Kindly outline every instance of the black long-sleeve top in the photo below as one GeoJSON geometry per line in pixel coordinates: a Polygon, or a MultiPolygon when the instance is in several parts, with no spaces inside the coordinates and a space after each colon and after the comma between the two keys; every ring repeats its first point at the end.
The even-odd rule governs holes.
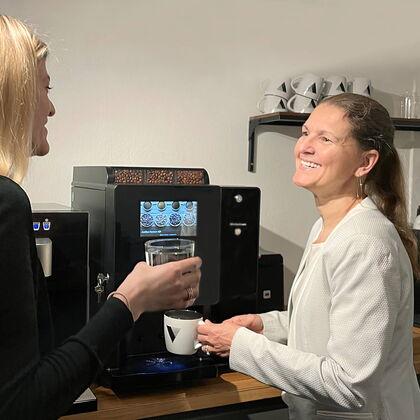
{"type": "Polygon", "coordinates": [[[52,419],[65,414],[74,401],[92,382],[103,366],[103,362],[133,324],[131,313],[119,299],[111,298],[77,335],[71,337],[60,347],[52,350],[52,326],[46,284],[37,255],[32,225],[32,213],[28,197],[21,187],[7,177],[0,176],[0,419],[52,419]]]}

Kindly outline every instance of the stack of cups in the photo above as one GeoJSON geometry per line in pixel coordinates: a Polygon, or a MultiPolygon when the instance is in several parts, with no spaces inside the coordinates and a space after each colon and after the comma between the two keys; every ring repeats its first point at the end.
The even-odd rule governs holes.
{"type": "Polygon", "coordinates": [[[371,80],[365,77],[355,77],[353,80],[348,83],[348,92],[350,92],[361,95],[369,97],[371,96],[372,89],[371,80]]]}
{"type": "Polygon", "coordinates": [[[347,92],[347,80],[345,76],[333,75],[326,78],[324,83],[323,92],[323,96],[327,98],[331,96],[333,96],[347,92]]]}
{"type": "Polygon", "coordinates": [[[298,113],[311,113],[317,105],[323,91],[324,79],[320,76],[311,73],[307,73],[293,79],[291,82],[291,86],[295,93],[289,100],[287,103],[287,107],[290,111],[298,113]]]}
{"type": "Polygon", "coordinates": [[[283,79],[277,80],[271,83],[265,91],[264,95],[261,99],[257,104],[258,110],[264,114],[276,112],[282,112],[287,111],[287,104],[288,100],[292,94],[291,83],[290,78],[285,78],[283,79]]]}

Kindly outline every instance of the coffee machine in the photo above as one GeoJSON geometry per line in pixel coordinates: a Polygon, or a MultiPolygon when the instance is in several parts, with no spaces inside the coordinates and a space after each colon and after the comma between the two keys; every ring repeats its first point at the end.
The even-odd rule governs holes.
{"type": "Polygon", "coordinates": [[[88,211],[73,210],[66,206],[54,203],[32,204],[32,213],[33,227],[37,248],[38,255],[45,275],[49,296],[56,345],[60,345],[65,339],[79,331],[86,324],[88,316],[88,211]]]}
{"type": "MultiPolygon", "coordinates": [[[[201,257],[203,261],[199,295],[193,308],[215,322],[237,314],[255,311],[255,304],[259,290],[265,297],[265,304],[273,299],[271,294],[258,285],[260,189],[253,187],[229,187],[210,185],[207,172],[203,169],[191,168],[153,168],[107,167],[74,167],[72,186],[72,208],[88,211],[90,215],[90,317],[105,303],[108,294],[117,288],[138,261],[145,261],[144,244],[147,240],[165,237],[181,237],[195,240],[195,254],[201,257]]],[[[165,348],[163,330],[163,313],[146,313],[139,319],[108,361],[101,379],[102,383],[113,388],[141,387],[190,379],[216,376],[226,365],[226,360],[206,355],[200,351],[194,356],[180,356],[169,354],[165,348]]]]}

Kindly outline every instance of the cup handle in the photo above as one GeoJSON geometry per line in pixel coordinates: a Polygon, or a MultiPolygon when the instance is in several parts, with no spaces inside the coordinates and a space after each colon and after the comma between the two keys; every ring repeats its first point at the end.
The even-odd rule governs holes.
{"type": "Polygon", "coordinates": [[[292,105],[294,102],[296,98],[295,94],[294,96],[292,96],[287,103],[287,107],[291,112],[295,112],[292,107],[292,105]]]}
{"type": "MultiPolygon", "coordinates": [[[[197,340],[195,340],[194,343],[194,349],[196,350],[202,347],[202,343],[197,340]]],[[[198,322],[198,325],[204,325],[205,323],[201,318],[198,322]]]]}
{"type": "Polygon", "coordinates": [[[302,79],[302,76],[299,76],[295,78],[291,81],[291,85],[292,87],[296,92],[296,89],[299,83],[302,79]]]}
{"type": "Polygon", "coordinates": [[[263,105],[263,101],[264,102],[266,97],[264,96],[258,101],[257,105],[257,109],[262,113],[264,113],[263,105]]]}

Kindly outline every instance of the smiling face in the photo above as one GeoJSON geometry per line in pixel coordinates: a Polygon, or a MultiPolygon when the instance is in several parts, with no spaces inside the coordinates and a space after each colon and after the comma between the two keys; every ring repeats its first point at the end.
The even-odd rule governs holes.
{"type": "Polygon", "coordinates": [[[50,78],[47,71],[45,58],[38,63],[38,79],[37,83],[38,87],[38,95],[33,124],[32,139],[33,155],[40,156],[46,155],[49,151],[49,145],[47,139],[48,130],[45,126],[49,117],[53,116],[55,113],[55,109],[48,96],[50,78]]]}
{"type": "Polygon", "coordinates": [[[356,140],[350,136],[351,127],[345,116],[344,111],[338,107],[326,104],[320,104],[312,113],[302,128],[302,134],[296,143],[295,151],[296,170],[292,181],[297,185],[305,188],[312,192],[320,199],[327,200],[336,197],[347,195],[354,197],[356,193],[357,183],[355,178],[364,174],[361,169],[363,165],[364,155],[356,140]]]}

